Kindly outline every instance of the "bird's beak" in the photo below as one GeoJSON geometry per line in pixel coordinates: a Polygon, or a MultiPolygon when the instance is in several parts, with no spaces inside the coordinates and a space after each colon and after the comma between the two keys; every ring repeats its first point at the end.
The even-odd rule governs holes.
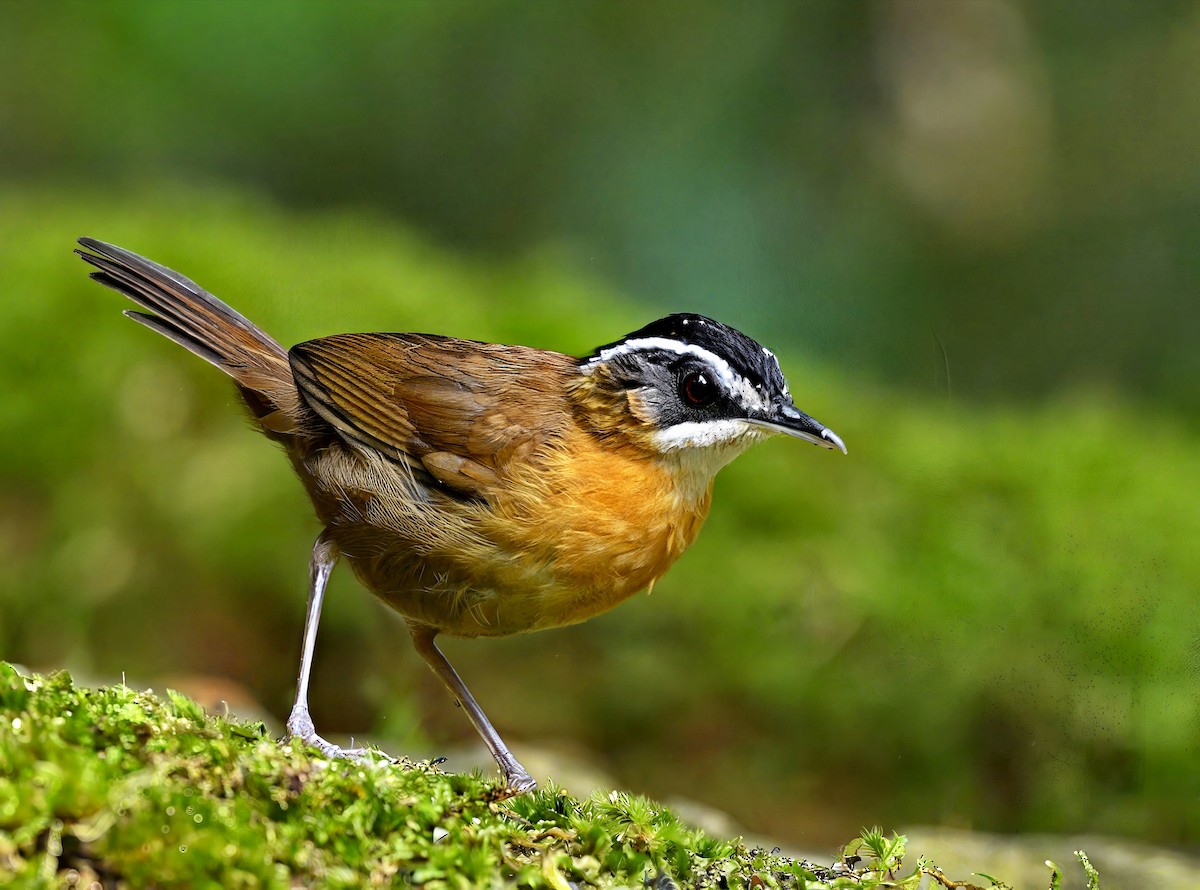
{"type": "Polygon", "coordinates": [[[841,437],[808,415],[800,411],[788,402],[781,403],[767,418],[753,418],[751,422],[768,429],[795,437],[829,449],[840,449],[844,455],[847,451],[841,437]]]}

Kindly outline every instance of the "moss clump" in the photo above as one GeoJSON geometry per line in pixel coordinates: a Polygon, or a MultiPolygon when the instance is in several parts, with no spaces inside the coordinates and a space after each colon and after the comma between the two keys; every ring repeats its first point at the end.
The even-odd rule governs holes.
{"type": "Polygon", "coordinates": [[[871,830],[847,846],[843,861],[826,868],[707,836],[684,825],[666,809],[644,798],[616,792],[582,802],[553,787],[510,801],[497,801],[496,787],[477,775],[449,775],[424,762],[330,763],[268,737],[264,727],[208,716],[190,699],[168,690],[166,701],[122,685],[99,689],[78,688],[65,671],[46,678],[25,675],[0,662],[0,877],[28,887],[87,886],[97,879],[106,886],[331,887],[381,886],[566,888],[640,886],[828,888],[859,887],[916,887],[924,875],[945,886],[971,886],[950,882],[923,860],[902,877],[903,839],[871,830]]]}

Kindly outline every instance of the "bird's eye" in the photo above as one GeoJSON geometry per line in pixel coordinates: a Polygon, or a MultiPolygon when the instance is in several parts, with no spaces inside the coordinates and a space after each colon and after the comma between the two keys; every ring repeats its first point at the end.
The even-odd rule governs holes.
{"type": "Polygon", "coordinates": [[[714,402],[719,394],[719,389],[702,370],[692,370],[681,377],[679,387],[679,392],[683,401],[690,406],[699,408],[708,406],[714,402]]]}

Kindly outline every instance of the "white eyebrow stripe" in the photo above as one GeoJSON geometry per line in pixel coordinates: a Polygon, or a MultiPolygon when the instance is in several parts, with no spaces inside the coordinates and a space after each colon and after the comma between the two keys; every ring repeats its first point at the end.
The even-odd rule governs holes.
{"type": "Polygon", "coordinates": [[[609,362],[615,358],[635,352],[662,350],[681,355],[692,355],[704,360],[712,366],[729,389],[735,388],[742,379],[723,358],[702,347],[665,338],[650,337],[625,341],[602,351],[582,366],[581,370],[588,373],[590,366],[609,362]]]}
{"type": "Polygon", "coordinates": [[[720,356],[700,346],[666,338],[650,337],[629,340],[603,350],[581,367],[582,373],[589,373],[593,366],[608,362],[615,358],[632,353],[659,350],[671,352],[680,355],[692,355],[705,361],[714,369],[726,389],[747,407],[768,410],[771,402],[764,394],[720,356]]]}

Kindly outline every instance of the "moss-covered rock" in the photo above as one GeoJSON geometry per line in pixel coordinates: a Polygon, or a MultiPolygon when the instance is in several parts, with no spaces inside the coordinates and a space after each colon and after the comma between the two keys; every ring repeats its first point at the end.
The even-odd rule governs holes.
{"type": "Polygon", "coordinates": [[[648,799],[615,791],[582,802],[553,787],[508,801],[499,801],[496,787],[477,775],[447,775],[430,764],[382,759],[366,764],[326,762],[291,744],[279,744],[259,725],[209,717],[191,700],[168,689],[166,700],[120,685],[95,690],[77,687],[65,671],[44,679],[0,662],[0,879],[27,887],[150,887],[360,887],[375,886],[568,888],[575,887],[788,887],[793,888],[916,887],[923,875],[951,887],[924,859],[903,871],[904,839],[870,832],[848,846],[843,860],[827,868],[704,835],[648,799]]]}

